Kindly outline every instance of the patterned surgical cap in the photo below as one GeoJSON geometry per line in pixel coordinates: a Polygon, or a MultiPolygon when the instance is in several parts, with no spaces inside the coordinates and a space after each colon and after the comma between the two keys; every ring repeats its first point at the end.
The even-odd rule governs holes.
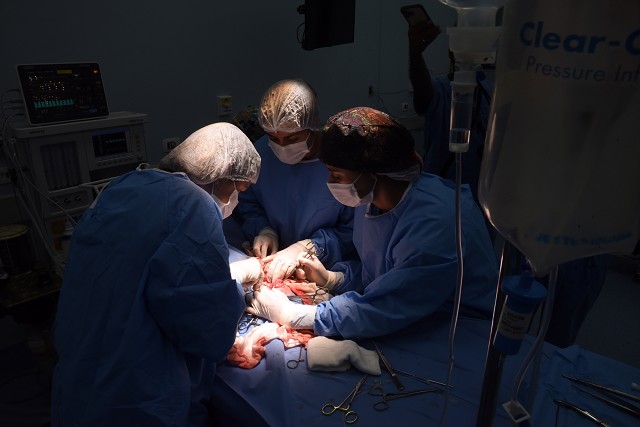
{"type": "Polygon", "coordinates": [[[346,110],[329,118],[323,129],[322,143],[319,155],[321,162],[336,167],[349,170],[370,173],[390,173],[404,171],[416,165],[422,165],[422,161],[415,150],[413,137],[409,131],[386,113],[367,107],[359,107],[346,110]]]}

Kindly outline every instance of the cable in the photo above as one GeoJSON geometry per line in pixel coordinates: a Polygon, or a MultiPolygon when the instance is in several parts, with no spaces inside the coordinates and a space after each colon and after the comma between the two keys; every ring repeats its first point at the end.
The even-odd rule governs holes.
{"type": "MultiPolygon", "coordinates": [[[[552,270],[549,279],[549,286],[546,299],[544,306],[542,327],[539,331],[534,343],[522,364],[514,382],[511,397],[511,401],[516,402],[524,376],[536,354],[541,355],[541,348],[544,344],[544,340],[547,332],[551,317],[555,297],[556,285],[558,270],[557,264],[552,270]]],[[[531,378],[534,379],[530,392],[533,397],[537,381],[537,375],[531,378]]],[[[531,398],[529,405],[533,402],[531,398]]],[[[532,410],[529,406],[528,411],[532,410]]]]}
{"type": "Polygon", "coordinates": [[[413,117],[418,117],[418,114],[412,114],[405,116],[400,116],[392,114],[386,107],[384,99],[379,95],[384,94],[389,95],[401,93],[410,91],[388,92],[382,92],[372,91],[371,94],[377,98],[378,102],[378,109],[386,113],[390,116],[395,119],[407,119],[413,117]]]}
{"type": "Polygon", "coordinates": [[[60,277],[63,277],[65,263],[61,255],[57,254],[53,249],[46,236],[46,230],[43,230],[43,226],[39,219],[35,215],[32,207],[30,207],[24,199],[22,191],[17,192],[17,200],[22,203],[25,210],[31,221],[31,222],[44,246],[44,247],[54,264],[56,274],[60,277]]]}
{"type": "Polygon", "coordinates": [[[462,153],[456,151],[455,155],[456,163],[456,182],[455,205],[455,213],[456,217],[455,226],[455,230],[456,250],[458,262],[456,291],[454,297],[454,305],[449,334],[449,360],[447,378],[447,386],[445,392],[445,401],[440,423],[443,427],[446,418],[450,397],[451,382],[453,370],[455,363],[455,351],[454,347],[455,341],[455,336],[460,309],[464,267],[464,263],[462,247],[461,192],[461,185],[462,153]]]}
{"type": "Polygon", "coordinates": [[[299,24],[296,30],[296,38],[299,44],[300,44],[304,43],[305,37],[305,33],[306,35],[304,28],[302,34],[302,39],[300,36],[300,28],[304,26],[305,25],[304,21],[303,23],[299,24]]]}
{"type": "Polygon", "coordinates": [[[55,201],[50,198],[39,189],[32,178],[25,173],[25,169],[20,162],[15,146],[15,138],[9,141],[6,137],[8,125],[13,118],[23,115],[22,113],[14,113],[5,120],[2,129],[2,134],[3,144],[2,148],[7,160],[12,168],[16,171],[18,177],[17,182],[14,187],[18,190],[15,194],[17,200],[21,205],[29,218],[32,227],[43,244],[45,250],[53,263],[56,274],[62,277],[65,266],[65,262],[63,256],[55,252],[47,236],[47,232],[38,212],[38,205],[33,198],[33,194],[29,188],[24,188],[24,186],[30,187],[43,197],[46,201],[55,205],[75,224],[75,219],[60,205],[55,201]]]}

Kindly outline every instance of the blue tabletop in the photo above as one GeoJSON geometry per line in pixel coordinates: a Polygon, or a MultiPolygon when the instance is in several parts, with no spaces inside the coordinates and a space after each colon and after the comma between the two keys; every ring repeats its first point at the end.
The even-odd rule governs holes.
{"type": "MultiPolygon", "coordinates": [[[[285,349],[281,340],[273,340],[267,346],[264,359],[253,369],[247,370],[223,362],[218,368],[213,399],[220,425],[249,426],[345,426],[342,412],[325,417],[320,410],[325,403],[341,403],[364,374],[354,368],[341,372],[320,372],[308,370],[305,361],[296,369],[288,369],[285,362],[298,357],[299,348],[285,349]]],[[[563,408],[559,409],[552,399],[564,399],[592,412],[612,425],[629,426],[638,420],[610,407],[577,390],[562,374],[583,378],[638,395],[629,388],[632,381],[640,382],[640,370],[574,346],[562,350],[545,343],[530,421],[532,426],[593,426],[593,422],[563,408]]],[[[482,387],[490,323],[482,320],[459,318],[455,339],[455,364],[444,426],[475,426],[482,387]]],[[[401,332],[376,339],[376,343],[395,368],[426,378],[446,382],[449,357],[448,337],[450,317],[431,317],[401,332]]],[[[351,408],[360,417],[354,426],[390,426],[400,422],[404,426],[439,426],[446,400],[443,394],[424,394],[391,401],[386,411],[375,411],[372,405],[381,398],[366,393],[375,381],[383,381],[385,392],[397,391],[384,369],[380,377],[369,376],[351,408]]],[[[533,344],[533,339],[527,338],[518,355],[507,357],[503,366],[493,426],[513,426],[501,405],[510,398],[514,382],[525,355],[533,344]]],[[[526,404],[533,382],[526,375],[520,390],[520,401],[526,404]]],[[[424,384],[401,375],[405,391],[424,388],[424,384]]],[[[362,340],[357,343],[368,349],[374,349],[372,340],[362,340]]]]}

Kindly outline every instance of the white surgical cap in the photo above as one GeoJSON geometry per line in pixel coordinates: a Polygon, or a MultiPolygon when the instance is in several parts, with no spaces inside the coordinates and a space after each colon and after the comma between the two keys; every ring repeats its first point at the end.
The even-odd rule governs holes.
{"type": "Polygon", "coordinates": [[[315,93],[309,85],[301,80],[282,80],[272,85],[263,96],[259,110],[258,118],[260,125],[265,132],[294,132],[306,129],[320,130],[319,117],[315,93]]]}
{"type": "Polygon", "coordinates": [[[256,183],[259,174],[261,161],[260,157],[249,138],[237,127],[230,123],[218,122],[204,127],[194,132],[160,161],[160,168],[177,172],[184,172],[194,182],[201,185],[205,185],[224,178],[236,181],[241,180],[256,183]]]}

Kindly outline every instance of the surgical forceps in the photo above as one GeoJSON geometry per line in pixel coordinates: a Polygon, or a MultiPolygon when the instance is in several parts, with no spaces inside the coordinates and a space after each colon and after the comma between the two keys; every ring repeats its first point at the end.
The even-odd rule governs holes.
{"type": "Polygon", "coordinates": [[[357,412],[350,410],[351,404],[359,392],[362,386],[366,380],[369,374],[365,374],[358,382],[355,387],[345,398],[342,402],[337,405],[330,403],[325,404],[321,410],[324,415],[331,415],[337,410],[343,411],[344,413],[343,417],[346,424],[350,424],[354,423],[358,420],[358,416],[357,412]]]}
{"type": "Polygon", "coordinates": [[[304,345],[299,345],[300,349],[299,354],[297,359],[292,359],[288,360],[286,366],[290,369],[295,369],[299,366],[300,362],[306,360],[302,358],[302,356],[304,345]]]}
{"type": "Polygon", "coordinates": [[[608,393],[617,395],[622,397],[640,402],[640,397],[609,387],[589,381],[578,378],[564,374],[562,376],[574,382],[588,386],[608,393]]]}
{"type": "MultiPolygon", "coordinates": [[[[554,399],[554,401],[558,406],[562,406],[574,411],[583,416],[589,419],[601,427],[611,427],[610,425],[603,421],[598,418],[586,410],[579,407],[575,405],[565,401],[554,399]]],[[[557,418],[557,414],[556,417],[557,418]]]]}
{"type": "Polygon", "coordinates": [[[311,259],[313,255],[314,256],[318,257],[322,256],[323,252],[323,248],[318,247],[317,248],[313,242],[310,242],[304,245],[306,250],[305,258],[311,259]]]}
{"type": "Polygon", "coordinates": [[[592,382],[567,375],[562,376],[574,382],[573,386],[577,389],[598,399],[620,410],[624,411],[633,416],[640,419],[640,407],[637,406],[621,398],[624,398],[636,401],[640,401],[639,397],[616,389],[592,382]],[[585,388],[579,386],[574,383],[590,387],[603,395],[596,394],[585,388]]]}
{"type": "MultiPolygon", "coordinates": [[[[445,387],[448,385],[445,383],[441,382],[430,379],[426,379],[418,376],[409,372],[404,371],[394,368],[395,372],[402,375],[415,379],[417,381],[427,384],[435,384],[445,387]]],[[[448,386],[452,388],[454,387],[452,386],[448,386]]]]}
{"type": "Polygon", "coordinates": [[[574,387],[581,391],[594,397],[606,403],[635,417],[640,418],[640,407],[630,404],[632,403],[627,402],[620,398],[618,398],[613,395],[609,395],[609,398],[596,394],[584,388],[578,386],[574,384],[574,387]]]}
{"type": "Polygon", "coordinates": [[[382,397],[383,398],[373,404],[373,408],[379,412],[387,410],[389,407],[389,401],[392,400],[433,392],[440,393],[444,391],[437,388],[429,388],[396,393],[387,393],[382,388],[382,382],[375,382],[368,392],[369,395],[382,397]]]}
{"type": "Polygon", "coordinates": [[[247,332],[251,327],[251,326],[255,326],[258,325],[258,317],[251,314],[247,314],[246,317],[241,320],[238,324],[238,325],[237,329],[238,333],[243,334],[247,332]]]}

